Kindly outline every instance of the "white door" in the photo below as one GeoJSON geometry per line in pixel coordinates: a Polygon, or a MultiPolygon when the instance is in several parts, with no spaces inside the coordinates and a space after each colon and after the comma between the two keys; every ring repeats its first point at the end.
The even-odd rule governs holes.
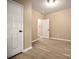
{"type": "Polygon", "coordinates": [[[8,4],[7,7],[7,16],[8,14],[7,19],[7,51],[8,49],[7,53],[8,57],[10,57],[20,52],[22,52],[23,48],[23,6],[13,1],[8,1],[7,4],[8,4]]]}
{"type": "Polygon", "coordinates": [[[49,38],[49,19],[38,19],[38,36],[41,38],[49,38]]]}

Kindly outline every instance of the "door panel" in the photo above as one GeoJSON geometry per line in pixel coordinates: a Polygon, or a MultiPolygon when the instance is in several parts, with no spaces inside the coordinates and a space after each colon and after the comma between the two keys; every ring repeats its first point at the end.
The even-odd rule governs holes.
{"type": "Polygon", "coordinates": [[[21,30],[23,31],[23,6],[13,1],[8,1],[8,3],[7,8],[8,6],[7,14],[8,12],[7,21],[7,46],[8,50],[7,48],[8,52],[7,53],[8,57],[10,57],[20,52],[22,52],[23,48],[23,32],[20,32],[18,31],[21,30]]]}

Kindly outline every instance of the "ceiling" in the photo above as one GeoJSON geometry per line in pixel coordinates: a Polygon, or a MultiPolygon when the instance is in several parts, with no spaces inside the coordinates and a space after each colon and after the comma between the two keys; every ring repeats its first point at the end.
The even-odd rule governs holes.
{"type": "Polygon", "coordinates": [[[43,14],[48,14],[49,13],[58,11],[64,9],[72,7],[71,6],[71,0],[56,0],[51,7],[47,6],[46,3],[47,0],[32,0],[32,8],[37,11],[38,11],[43,14]]]}

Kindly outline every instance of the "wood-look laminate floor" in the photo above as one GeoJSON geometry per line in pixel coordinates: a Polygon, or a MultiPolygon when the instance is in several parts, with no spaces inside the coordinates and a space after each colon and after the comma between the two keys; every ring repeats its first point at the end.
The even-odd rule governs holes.
{"type": "Polygon", "coordinates": [[[38,41],[33,43],[32,49],[26,52],[27,53],[22,53],[15,56],[9,59],[71,59],[70,56],[70,42],[61,41],[53,40],[41,39],[38,41]]]}

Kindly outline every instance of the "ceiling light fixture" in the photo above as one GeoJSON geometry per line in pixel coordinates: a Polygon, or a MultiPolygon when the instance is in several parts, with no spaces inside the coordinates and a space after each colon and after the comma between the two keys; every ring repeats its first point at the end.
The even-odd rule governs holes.
{"type": "Polygon", "coordinates": [[[54,5],[52,4],[54,4],[56,0],[46,0],[46,5],[50,7],[54,5]]]}
{"type": "Polygon", "coordinates": [[[54,0],[47,0],[48,3],[52,2],[52,3],[56,1],[54,0]]]}

